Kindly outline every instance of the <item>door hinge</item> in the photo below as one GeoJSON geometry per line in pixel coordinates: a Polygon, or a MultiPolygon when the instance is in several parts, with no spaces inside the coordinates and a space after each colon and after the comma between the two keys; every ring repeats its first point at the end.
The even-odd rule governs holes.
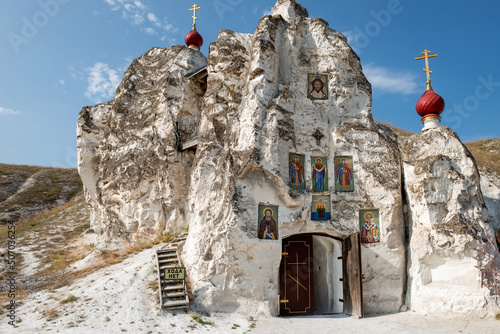
{"type": "Polygon", "coordinates": [[[287,303],[290,301],[285,299],[284,300],[280,300],[280,303],[287,303]]]}
{"type": "Polygon", "coordinates": [[[283,252],[282,255],[284,256],[288,256],[288,252],[283,252]]]}

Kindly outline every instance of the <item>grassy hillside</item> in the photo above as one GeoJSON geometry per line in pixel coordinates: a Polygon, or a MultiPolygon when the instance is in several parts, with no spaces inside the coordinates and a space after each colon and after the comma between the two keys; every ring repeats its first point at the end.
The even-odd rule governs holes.
{"type": "Polygon", "coordinates": [[[488,139],[465,143],[465,144],[474,157],[478,165],[483,172],[494,173],[500,177],[500,138],[496,139],[488,139]]]}
{"type": "Polygon", "coordinates": [[[73,197],[82,190],[82,183],[76,169],[49,168],[43,167],[0,164],[0,223],[6,223],[10,220],[18,220],[26,216],[66,203],[73,197]]]}

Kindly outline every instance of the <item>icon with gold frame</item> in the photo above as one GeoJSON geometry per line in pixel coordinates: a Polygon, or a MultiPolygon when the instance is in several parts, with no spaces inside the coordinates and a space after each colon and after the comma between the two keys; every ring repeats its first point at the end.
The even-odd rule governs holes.
{"type": "Polygon", "coordinates": [[[328,74],[308,73],[308,84],[307,97],[312,100],[328,100],[328,74]]]}
{"type": "Polygon", "coordinates": [[[278,231],[278,205],[259,204],[258,209],[258,239],[279,240],[278,231]]]}
{"type": "Polygon", "coordinates": [[[379,211],[378,209],[368,209],[366,210],[359,210],[359,216],[361,236],[361,243],[379,243],[380,241],[379,211]]]}

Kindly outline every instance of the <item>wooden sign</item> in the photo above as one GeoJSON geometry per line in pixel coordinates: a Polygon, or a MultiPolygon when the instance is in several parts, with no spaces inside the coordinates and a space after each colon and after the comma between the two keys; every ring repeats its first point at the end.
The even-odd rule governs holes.
{"type": "Polygon", "coordinates": [[[185,268],[183,267],[176,267],[174,268],[166,268],[165,271],[165,280],[185,280],[185,268]]]}

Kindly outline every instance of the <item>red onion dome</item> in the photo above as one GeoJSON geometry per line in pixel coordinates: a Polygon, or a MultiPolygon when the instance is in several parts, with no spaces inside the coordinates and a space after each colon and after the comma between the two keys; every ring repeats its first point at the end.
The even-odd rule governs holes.
{"type": "Polygon", "coordinates": [[[201,35],[194,29],[187,34],[185,38],[185,42],[188,47],[196,46],[199,50],[203,44],[203,39],[201,35]]]}
{"type": "Polygon", "coordinates": [[[426,117],[432,115],[436,115],[436,116],[440,115],[443,111],[445,107],[445,103],[443,98],[431,89],[425,92],[422,96],[417,103],[416,108],[418,114],[422,117],[426,117]]]}

